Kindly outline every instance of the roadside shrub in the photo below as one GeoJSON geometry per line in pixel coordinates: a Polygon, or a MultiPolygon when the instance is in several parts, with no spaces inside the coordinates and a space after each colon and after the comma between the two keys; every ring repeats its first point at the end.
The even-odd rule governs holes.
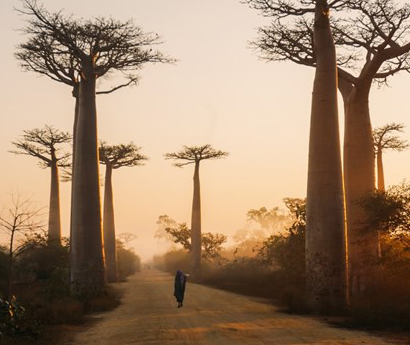
{"type": "Polygon", "coordinates": [[[5,336],[14,337],[22,337],[30,339],[35,339],[39,337],[41,333],[37,322],[27,317],[26,309],[22,307],[15,297],[13,297],[10,302],[0,298],[0,339],[5,336]]]}
{"type": "Polygon", "coordinates": [[[185,272],[189,272],[190,263],[189,262],[189,253],[187,253],[184,249],[180,249],[178,250],[171,250],[171,251],[164,254],[164,267],[165,271],[170,273],[173,274],[179,269],[180,269],[185,272]]]}
{"type": "Polygon", "coordinates": [[[124,247],[124,245],[121,241],[117,241],[117,261],[118,275],[119,281],[125,281],[126,277],[132,275],[133,273],[141,271],[141,261],[139,257],[132,249],[128,249],[124,247]]]}

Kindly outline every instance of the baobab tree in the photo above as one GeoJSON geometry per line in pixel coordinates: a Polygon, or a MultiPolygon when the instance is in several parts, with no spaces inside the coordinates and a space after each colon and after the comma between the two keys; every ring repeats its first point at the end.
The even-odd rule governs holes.
{"type": "MultiPolygon", "coordinates": [[[[315,58],[315,77],[313,86],[310,129],[308,171],[306,237],[306,255],[307,299],[310,308],[316,312],[326,312],[344,307],[346,300],[346,259],[344,219],[344,211],[339,134],[337,100],[337,64],[335,46],[330,24],[330,9],[337,10],[341,1],[333,1],[319,0],[290,2],[279,0],[246,0],[252,7],[258,9],[265,15],[273,17],[274,23],[272,28],[264,28],[258,46],[265,52],[262,42],[268,39],[263,35],[264,31],[275,37],[280,36],[279,27],[288,31],[287,26],[291,27],[300,23],[310,22],[310,48],[315,58]],[[281,23],[286,19],[286,25],[281,23]],[[291,22],[293,16],[295,24],[291,22]]],[[[274,46],[273,59],[285,59],[281,49],[274,46]]],[[[275,40],[275,45],[280,46],[281,42],[275,40]]]]}
{"type": "Polygon", "coordinates": [[[401,151],[409,147],[409,143],[398,136],[391,134],[397,132],[402,133],[405,125],[401,124],[391,123],[381,127],[376,128],[373,130],[374,152],[376,158],[377,170],[377,189],[380,191],[385,191],[385,186],[383,165],[382,156],[383,151],[390,150],[401,151]]]}
{"type": "Polygon", "coordinates": [[[105,284],[105,274],[102,244],[101,210],[100,203],[97,126],[96,97],[96,79],[120,72],[126,76],[127,81],[103,93],[109,93],[129,85],[135,84],[138,78],[136,72],[148,63],[165,62],[174,61],[153,49],[153,45],[160,43],[158,35],[145,32],[131,20],[120,22],[113,19],[97,18],[89,20],[77,19],[71,16],[64,16],[62,12],[50,13],[34,0],[23,0],[23,7],[20,11],[28,18],[24,31],[28,37],[27,42],[19,46],[16,55],[24,69],[48,76],[55,81],[65,83],[73,88],[73,94],[76,99],[73,139],[73,157],[70,244],[71,281],[72,291],[77,294],[90,289],[98,289],[105,284]]]}
{"type": "Polygon", "coordinates": [[[61,245],[61,229],[60,208],[59,185],[59,167],[65,168],[70,166],[70,161],[71,154],[63,151],[58,145],[70,143],[72,139],[71,135],[67,132],[62,132],[47,124],[44,128],[40,129],[25,130],[22,139],[12,143],[18,150],[9,151],[16,154],[28,155],[39,159],[39,165],[43,168],[50,168],[51,172],[51,179],[48,228],[48,240],[50,244],[61,245]]]}
{"type": "Polygon", "coordinates": [[[219,150],[215,150],[211,145],[207,144],[202,146],[183,146],[183,149],[177,152],[165,154],[165,159],[170,159],[175,160],[174,166],[182,168],[182,167],[190,164],[194,164],[193,189],[193,197],[191,221],[191,250],[190,254],[191,258],[191,264],[192,274],[195,276],[200,277],[201,273],[201,240],[202,236],[201,229],[201,211],[200,188],[199,169],[201,161],[219,159],[227,157],[230,153],[219,150]]]}
{"type": "MultiPolygon", "coordinates": [[[[408,4],[400,7],[392,0],[337,0],[328,2],[328,6],[333,12],[331,27],[337,49],[337,63],[338,87],[343,97],[345,114],[344,159],[344,177],[347,223],[350,291],[353,297],[362,295],[373,281],[377,271],[369,259],[379,255],[378,232],[365,232],[361,227],[365,220],[365,215],[358,201],[366,194],[373,191],[375,182],[372,132],[369,108],[369,95],[373,82],[384,84],[390,76],[409,70],[408,55],[410,48],[409,26],[410,8],[408,4]]],[[[253,46],[260,52],[261,58],[270,61],[280,61],[289,60],[301,65],[317,67],[317,56],[314,50],[312,9],[317,1],[313,0],[296,2],[305,4],[305,8],[296,8],[281,0],[243,0],[265,16],[273,19],[271,25],[259,28],[259,38],[253,42],[253,46]]]]}
{"type": "Polygon", "coordinates": [[[143,162],[149,158],[139,153],[141,148],[132,143],[124,145],[124,144],[108,146],[105,142],[101,142],[99,149],[99,159],[101,164],[105,165],[106,169],[105,178],[103,223],[104,243],[104,249],[106,264],[107,281],[112,282],[118,281],[116,244],[115,224],[114,215],[113,195],[112,180],[112,170],[124,167],[131,167],[143,165],[143,162]]]}

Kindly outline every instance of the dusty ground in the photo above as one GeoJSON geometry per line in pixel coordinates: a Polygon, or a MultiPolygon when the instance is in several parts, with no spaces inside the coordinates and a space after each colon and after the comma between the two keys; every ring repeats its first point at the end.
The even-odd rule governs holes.
{"type": "Polygon", "coordinates": [[[341,344],[362,345],[374,345],[391,344],[396,342],[370,335],[364,332],[333,328],[321,322],[311,318],[280,313],[272,306],[247,297],[199,285],[188,283],[183,308],[177,309],[173,295],[173,277],[160,271],[150,270],[139,273],[121,286],[125,289],[122,304],[115,310],[95,316],[93,325],[77,333],[69,344],[74,345],[91,345],[172,344],[245,344],[254,345],[261,344],[284,345],[318,344],[331,345],[341,344]]]}

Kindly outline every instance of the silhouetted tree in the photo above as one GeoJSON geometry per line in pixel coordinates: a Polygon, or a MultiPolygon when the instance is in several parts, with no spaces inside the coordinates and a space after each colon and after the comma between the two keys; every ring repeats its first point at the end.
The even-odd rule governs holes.
{"type": "Polygon", "coordinates": [[[373,134],[374,150],[376,158],[377,168],[377,188],[380,192],[385,190],[384,172],[383,167],[382,154],[384,150],[390,150],[401,151],[408,148],[409,146],[408,142],[400,138],[396,135],[392,135],[393,132],[398,132],[402,133],[405,125],[401,124],[391,123],[381,127],[376,128],[373,130],[373,134]]]}
{"type": "Polygon", "coordinates": [[[270,235],[279,232],[287,227],[291,221],[291,217],[283,211],[278,208],[280,207],[275,207],[269,210],[265,207],[261,207],[260,209],[252,209],[247,212],[247,217],[248,221],[256,222],[262,229],[270,235]]]}
{"type": "Polygon", "coordinates": [[[9,238],[8,257],[7,280],[7,291],[6,296],[9,301],[12,295],[13,269],[16,257],[23,249],[22,244],[17,242],[23,237],[26,237],[38,230],[42,229],[43,224],[39,218],[41,215],[41,209],[35,208],[29,199],[23,199],[18,195],[12,195],[12,206],[0,215],[0,231],[6,234],[9,238]]]}
{"type": "Polygon", "coordinates": [[[71,135],[66,132],[61,132],[51,126],[46,126],[41,129],[25,130],[22,139],[12,143],[18,149],[10,152],[12,153],[32,156],[39,159],[40,167],[45,168],[51,168],[51,178],[50,197],[49,210],[48,239],[49,243],[61,245],[61,229],[60,208],[59,185],[59,167],[67,167],[70,165],[69,160],[71,156],[69,153],[64,153],[58,146],[61,144],[70,143],[72,139],[71,135]]]}
{"type": "MultiPolygon", "coordinates": [[[[191,230],[188,228],[186,223],[178,223],[167,215],[163,215],[159,217],[157,224],[167,224],[171,225],[165,228],[165,232],[170,235],[170,240],[177,244],[180,244],[186,251],[190,252],[192,251],[191,238],[191,230]]],[[[209,261],[217,259],[220,259],[220,254],[219,254],[222,249],[222,244],[226,242],[227,238],[224,234],[204,233],[201,236],[201,245],[202,249],[201,254],[202,258],[209,261]]]]}
{"type": "Polygon", "coordinates": [[[158,35],[144,33],[132,20],[121,22],[112,19],[98,18],[90,20],[75,19],[71,16],[64,16],[61,12],[50,13],[34,0],[23,0],[23,9],[19,11],[27,17],[27,24],[24,31],[29,37],[26,43],[20,45],[16,55],[25,69],[45,75],[56,81],[65,83],[73,87],[73,94],[76,98],[76,105],[73,137],[74,141],[73,152],[71,234],[70,251],[71,268],[70,272],[73,292],[80,293],[84,290],[98,288],[104,284],[105,276],[102,246],[101,211],[100,204],[96,100],[96,79],[110,75],[117,71],[126,75],[128,81],[104,93],[108,93],[137,82],[137,76],[134,72],[139,70],[148,62],[171,62],[171,59],[152,49],[153,45],[160,43],[158,35]]]}
{"type": "Polygon", "coordinates": [[[183,146],[183,150],[173,153],[169,153],[165,154],[165,159],[171,159],[178,162],[173,165],[177,167],[181,167],[194,163],[193,192],[192,216],[191,221],[191,267],[193,275],[200,276],[201,274],[201,212],[200,189],[199,170],[200,162],[203,160],[218,159],[227,157],[229,153],[219,150],[215,150],[210,144],[200,146],[183,146]]]}
{"type": "Polygon", "coordinates": [[[140,147],[138,147],[132,143],[126,145],[122,144],[109,146],[104,142],[100,142],[99,155],[100,163],[106,166],[104,198],[103,228],[104,234],[104,248],[107,273],[107,278],[109,282],[114,282],[118,280],[117,264],[116,243],[114,212],[113,200],[112,177],[112,173],[113,169],[118,169],[122,167],[131,167],[143,165],[143,161],[149,159],[141,154],[140,153],[140,147]]]}
{"type": "MultiPolygon", "coordinates": [[[[359,0],[355,1],[345,0],[329,1],[328,7],[336,12],[331,23],[338,54],[338,87],[343,97],[345,108],[344,177],[347,221],[350,289],[353,295],[361,295],[366,289],[367,281],[372,280],[375,273],[369,259],[378,255],[379,246],[377,233],[366,233],[361,230],[365,215],[358,202],[361,197],[374,189],[375,182],[372,134],[368,103],[372,82],[385,83],[388,77],[404,70],[410,70],[407,56],[410,49],[410,42],[408,34],[410,10],[408,3],[399,8],[393,0],[359,0]],[[336,14],[341,10],[341,16],[336,14]]],[[[301,1],[306,7],[297,10],[284,0],[243,0],[264,15],[273,18],[271,25],[259,29],[259,37],[253,44],[261,53],[261,57],[269,61],[289,60],[301,65],[316,67],[317,57],[314,50],[312,10],[315,0],[301,1]],[[281,12],[293,17],[295,21],[283,20],[284,16],[281,12]]]]}

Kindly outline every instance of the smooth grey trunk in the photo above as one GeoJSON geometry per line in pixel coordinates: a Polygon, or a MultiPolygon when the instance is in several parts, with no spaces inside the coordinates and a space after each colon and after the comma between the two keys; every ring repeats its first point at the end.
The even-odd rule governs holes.
{"type": "Polygon", "coordinates": [[[61,226],[60,209],[59,186],[59,177],[58,166],[54,151],[52,153],[51,168],[51,181],[50,194],[49,215],[48,236],[48,240],[50,244],[55,245],[61,245],[61,226]]]}
{"type": "Polygon", "coordinates": [[[326,1],[316,1],[314,32],[315,51],[317,62],[312,98],[311,120],[309,146],[307,201],[306,246],[306,277],[308,305],[313,312],[324,313],[344,308],[346,304],[346,245],[344,223],[344,207],[339,134],[337,99],[337,72],[335,46],[330,28],[326,1]]]}
{"type": "Polygon", "coordinates": [[[197,277],[201,277],[201,271],[202,267],[201,262],[201,210],[200,191],[199,168],[200,162],[196,160],[195,164],[195,168],[193,180],[193,202],[192,206],[191,227],[191,267],[193,276],[197,277]]]}
{"type": "MultiPolygon", "coordinates": [[[[74,178],[74,168],[73,168],[75,156],[76,134],[77,130],[77,126],[79,109],[79,87],[78,83],[74,85],[73,89],[72,94],[75,99],[75,110],[74,115],[73,134],[72,155],[71,179],[71,184],[74,178]]],[[[71,190],[71,204],[70,225],[70,237],[71,239],[72,229],[72,223],[73,215],[72,217],[73,205],[73,187],[71,190]]]]}
{"type": "Polygon", "coordinates": [[[104,193],[104,209],[103,218],[104,240],[104,250],[105,254],[106,268],[107,278],[108,282],[114,282],[118,281],[117,263],[116,240],[115,230],[114,213],[113,201],[112,178],[112,167],[110,164],[106,164],[105,188],[104,193]]]}
{"type": "Polygon", "coordinates": [[[95,91],[96,79],[92,73],[83,72],[85,76],[80,82],[78,115],[75,132],[74,154],[72,184],[72,210],[70,252],[71,271],[70,271],[72,291],[80,294],[86,291],[91,291],[101,288],[105,282],[105,272],[103,250],[99,180],[99,165],[97,131],[97,121],[95,91]]]}
{"type": "Polygon", "coordinates": [[[350,94],[346,99],[345,108],[344,167],[344,174],[348,243],[348,266],[349,290],[351,298],[359,298],[365,295],[371,285],[377,277],[377,267],[374,263],[376,258],[380,255],[379,246],[379,238],[377,229],[366,231],[363,227],[366,217],[363,209],[360,205],[360,200],[368,194],[373,192],[375,187],[374,153],[372,132],[368,100],[370,90],[371,80],[354,86],[350,94]]]}
{"type": "Polygon", "coordinates": [[[376,160],[377,158],[377,180],[378,190],[381,191],[385,191],[384,173],[382,157],[382,149],[381,145],[378,145],[376,160]]]}

